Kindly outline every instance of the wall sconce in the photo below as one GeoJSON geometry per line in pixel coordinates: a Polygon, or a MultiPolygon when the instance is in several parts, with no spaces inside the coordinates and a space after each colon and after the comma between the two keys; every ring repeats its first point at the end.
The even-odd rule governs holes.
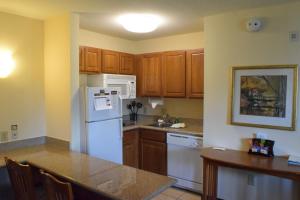
{"type": "Polygon", "coordinates": [[[5,50],[0,50],[0,78],[5,78],[9,76],[13,71],[15,67],[15,61],[14,61],[12,56],[12,52],[5,50]]]}

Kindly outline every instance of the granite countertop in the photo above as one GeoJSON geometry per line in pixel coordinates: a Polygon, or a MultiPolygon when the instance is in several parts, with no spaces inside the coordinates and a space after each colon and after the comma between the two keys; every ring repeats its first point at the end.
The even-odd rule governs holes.
{"type": "Polygon", "coordinates": [[[70,151],[68,148],[53,144],[46,144],[36,146],[7,151],[0,153],[0,167],[5,166],[4,155],[18,161],[24,161],[32,165],[61,177],[68,181],[98,193],[104,196],[115,199],[128,200],[133,200],[150,199],[169,187],[175,183],[175,180],[170,178],[149,172],[118,164],[100,159],[89,156],[85,154],[70,151]]]}
{"type": "Polygon", "coordinates": [[[183,118],[182,121],[186,123],[186,127],[184,128],[177,128],[179,129],[171,128],[165,128],[150,126],[150,124],[153,124],[156,117],[157,116],[150,116],[140,115],[137,121],[133,124],[128,123],[128,121],[129,121],[127,116],[123,117],[123,122],[124,120],[125,124],[130,124],[123,127],[123,131],[134,130],[132,129],[142,128],[147,129],[158,130],[168,132],[184,134],[195,136],[199,136],[202,137],[203,135],[203,124],[202,120],[192,119],[183,118]]]}

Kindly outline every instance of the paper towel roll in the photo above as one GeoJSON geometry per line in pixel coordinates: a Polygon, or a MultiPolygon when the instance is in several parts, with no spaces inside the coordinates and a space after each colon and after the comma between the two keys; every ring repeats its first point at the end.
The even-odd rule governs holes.
{"type": "Polygon", "coordinates": [[[148,98],[148,102],[151,106],[154,110],[158,105],[164,105],[164,99],[162,98],[148,98]]]}

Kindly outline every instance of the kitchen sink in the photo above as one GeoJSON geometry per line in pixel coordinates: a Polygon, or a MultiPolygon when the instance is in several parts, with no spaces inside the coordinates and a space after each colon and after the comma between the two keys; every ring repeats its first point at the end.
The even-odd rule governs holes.
{"type": "Polygon", "coordinates": [[[163,128],[168,128],[172,126],[172,123],[154,123],[147,126],[149,126],[163,128]]]}

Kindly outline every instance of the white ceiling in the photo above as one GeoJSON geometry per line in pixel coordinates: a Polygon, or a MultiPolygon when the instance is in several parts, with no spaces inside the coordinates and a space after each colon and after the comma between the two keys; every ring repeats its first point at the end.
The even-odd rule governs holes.
{"type": "Polygon", "coordinates": [[[206,16],[228,11],[266,6],[290,2],[298,1],[300,0],[0,0],[0,11],[7,12],[40,19],[43,19],[66,12],[76,12],[80,13],[80,25],[82,28],[97,32],[111,35],[132,40],[140,40],[177,34],[201,31],[203,30],[203,17],[206,16]],[[155,31],[151,33],[142,34],[130,33],[126,31],[115,21],[115,17],[123,13],[129,12],[143,12],[159,14],[166,18],[166,23],[155,31]]]}

